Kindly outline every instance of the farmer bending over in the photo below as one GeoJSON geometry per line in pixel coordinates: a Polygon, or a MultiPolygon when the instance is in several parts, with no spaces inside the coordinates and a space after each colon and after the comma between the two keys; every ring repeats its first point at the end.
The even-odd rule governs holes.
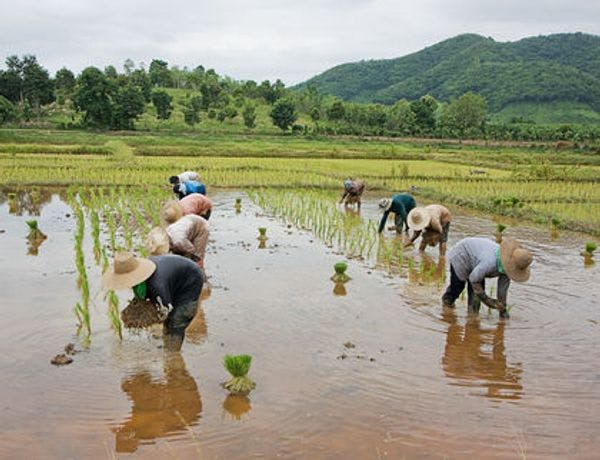
{"type": "Polygon", "coordinates": [[[128,252],[119,252],[115,254],[114,262],[105,272],[102,277],[102,285],[107,289],[115,290],[128,288],[132,288],[136,298],[147,299],[158,306],[163,305],[168,308],[169,312],[163,326],[165,349],[180,351],[185,334],[185,330],[195,316],[203,283],[202,270],[192,261],[178,255],[170,255],[154,256],[147,258],[139,258],[128,252]]]}
{"type": "Polygon", "coordinates": [[[359,211],[361,207],[361,198],[363,191],[364,193],[365,186],[364,182],[360,181],[347,180],[343,182],[344,187],[344,191],[339,203],[342,203],[345,199],[345,206],[348,206],[352,204],[356,203],[359,211]]]}
{"type": "Polygon", "coordinates": [[[380,200],[379,205],[380,210],[384,212],[379,226],[378,233],[381,234],[384,228],[390,212],[395,213],[395,224],[397,234],[401,234],[404,227],[406,232],[408,232],[407,216],[412,209],[416,207],[416,202],[413,196],[409,194],[397,194],[392,199],[384,198],[380,200]]]}
{"type": "Polygon", "coordinates": [[[201,182],[201,179],[199,174],[193,171],[186,171],[176,176],[172,176],[169,178],[169,182],[173,185],[189,181],[194,181],[201,182]]]}
{"type": "Polygon", "coordinates": [[[450,212],[446,207],[437,204],[434,204],[423,207],[417,207],[411,210],[408,215],[407,221],[409,228],[413,230],[413,235],[409,242],[405,244],[405,247],[411,246],[420,235],[422,238],[419,248],[420,251],[424,251],[427,245],[434,246],[439,243],[439,250],[440,256],[444,256],[446,251],[446,246],[451,218],[450,212]]]}
{"type": "Polygon", "coordinates": [[[506,307],[508,290],[510,281],[523,282],[528,281],[530,274],[530,265],[534,256],[529,250],[522,248],[516,240],[507,238],[500,245],[488,239],[472,237],[463,239],[456,244],[449,252],[449,257],[451,277],[450,284],[442,298],[443,306],[453,308],[455,301],[463,291],[466,283],[468,284],[468,312],[479,313],[480,301],[492,308],[499,310],[500,317],[505,318],[509,317],[506,307]],[[497,286],[498,299],[489,298],[485,291],[485,279],[498,277],[497,286]]]}
{"type": "Polygon", "coordinates": [[[198,181],[185,181],[180,183],[173,185],[173,191],[179,199],[181,199],[190,194],[195,193],[206,195],[206,188],[204,184],[198,181]]]}
{"type": "Polygon", "coordinates": [[[180,218],[165,229],[158,227],[153,228],[149,233],[146,239],[145,244],[146,248],[151,255],[163,255],[170,251],[188,258],[194,261],[204,272],[204,258],[209,236],[209,225],[205,219],[191,213],[180,218]]]}
{"type": "Polygon", "coordinates": [[[184,197],[178,201],[168,201],[163,207],[161,213],[161,217],[167,225],[176,221],[184,215],[198,215],[209,221],[212,211],[212,201],[204,195],[197,193],[193,193],[184,197]]]}

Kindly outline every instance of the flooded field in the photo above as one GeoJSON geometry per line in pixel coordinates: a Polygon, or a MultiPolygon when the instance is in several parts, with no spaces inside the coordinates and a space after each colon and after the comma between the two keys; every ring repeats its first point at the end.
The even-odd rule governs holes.
{"type": "MultiPolygon", "coordinates": [[[[209,284],[180,354],[166,354],[157,334],[125,332],[121,342],[111,329],[100,281],[101,267],[87,256],[92,324],[91,343],[86,347],[77,336],[73,306],[80,300],[73,248],[75,219],[63,193],[53,194],[45,204],[36,206],[22,196],[12,207],[5,191],[0,200],[0,234],[1,310],[5,324],[0,335],[0,458],[111,458],[132,455],[147,458],[377,458],[596,458],[600,443],[600,303],[600,264],[586,268],[580,253],[588,236],[566,232],[550,236],[549,230],[510,223],[505,235],[518,238],[536,254],[530,282],[510,285],[511,319],[504,321],[484,307],[478,317],[468,317],[464,301],[454,311],[442,309],[440,302],[446,265],[430,247],[423,263],[436,266],[429,278],[391,274],[368,261],[348,260],[350,281],[341,288],[330,281],[334,263],[346,259],[312,234],[268,215],[239,191],[216,193],[206,265],[209,284]],[[220,384],[228,378],[221,362],[224,353],[253,355],[250,376],[258,385],[248,398],[230,398],[220,384]],[[26,221],[39,210],[38,227],[48,236],[38,248],[28,246],[26,221]],[[49,360],[72,341],[80,351],[69,366],[53,367],[49,360]],[[268,227],[265,248],[259,247],[257,227],[268,227]],[[236,197],[243,197],[242,211],[236,214],[233,204],[236,197]]],[[[449,246],[464,236],[493,236],[496,223],[489,218],[455,209],[449,246]]],[[[363,218],[378,218],[375,196],[363,202],[363,218]]],[[[87,234],[83,244],[88,254],[93,250],[87,234]]],[[[419,265],[422,260],[415,249],[408,252],[419,265]]]]}

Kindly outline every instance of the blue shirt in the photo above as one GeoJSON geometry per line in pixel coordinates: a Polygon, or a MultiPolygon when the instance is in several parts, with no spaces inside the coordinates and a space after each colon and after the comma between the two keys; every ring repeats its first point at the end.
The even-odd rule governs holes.
{"type": "Polygon", "coordinates": [[[199,193],[206,196],[206,188],[204,184],[200,182],[196,181],[186,181],[181,184],[180,190],[182,194],[187,195],[193,193],[199,193]]]}

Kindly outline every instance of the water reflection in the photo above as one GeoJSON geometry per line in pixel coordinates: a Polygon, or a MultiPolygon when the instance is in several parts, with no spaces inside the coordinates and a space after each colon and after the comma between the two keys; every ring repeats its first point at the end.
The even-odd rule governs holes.
{"type": "Polygon", "coordinates": [[[247,396],[230,394],[226,398],[223,403],[223,408],[233,419],[237,420],[241,420],[242,416],[247,413],[251,410],[251,404],[249,399],[247,396]]]}
{"type": "Polygon", "coordinates": [[[46,239],[45,237],[43,238],[31,238],[27,240],[27,255],[30,255],[37,256],[39,252],[39,248],[46,239]]]}
{"type": "Polygon", "coordinates": [[[419,265],[414,258],[409,257],[407,261],[409,281],[424,284],[429,283],[433,283],[440,285],[445,281],[446,269],[446,259],[442,255],[437,262],[429,255],[425,253],[420,254],[421,259],[419,265]]]}
{"type": "MultiPolygon", "coordinates": [[[[186,329],[185,334],[186,340],[196,344],[202,343],[205,339],[207,335],[207,326],[206,322],[205,313],[202,304],[200,303],[203,298],[201,293],[201,298],[199,302],[198,308],[195,316],[191,322],[186,329]]],[[[201,292],[204,293],[205,289],[201,292]]]]}
{"type": "Polygon", "coordinates": [[[3,191],[0,195],[0,204],[7,200],[9,214],[20,216],[25,215],[39,216],[43,207],[51,201],[53,195],[58,193],[63,200],[65,199],[64,190],[47,187],[42,188],[34,188],[30,190],[17,190],[3,191]]]}
{"type": "Polygon", "coordinates": [[[521,363],[507,364],[504,342],[504,332],[505,324],[502,320],[493,328],[485,329],[481,326],[479,316],[469,316],[464,326],[459,324],[453,309],[445,308],[442,314],[443,319],[449,326],[446,335],[446,342],[442,364],[443,370],[452,383],[459,386],[482,387],[486,389],[485,396],[493,399],[516,400],[521,398],[523,391],[521,381],[522,367],[521,363]]]}
{"type": "Polygon", "coordinates": [[[200,417],[202,409],[202,404],[196,381],[187,371],[185,364],[180,353],[168,353],[164,359],[164,379],[155,379],[149,371],[144,371],[128,377],[122,381],[122,389],[131,401],[132,405],[130,417],[119,426],[113,430],[115,434],[115,448],[118,453],[127,453],[135,452],[140,444],[147,444],[152,443],[158,438],[166,437],[177,433],[194,424],[200,417]]]}
{"type": "Polygon", "coordinates": [[[333,294],[337,296],[345,296],[347,295],[347,291],[344,282],[334,282],[333,294]]]}

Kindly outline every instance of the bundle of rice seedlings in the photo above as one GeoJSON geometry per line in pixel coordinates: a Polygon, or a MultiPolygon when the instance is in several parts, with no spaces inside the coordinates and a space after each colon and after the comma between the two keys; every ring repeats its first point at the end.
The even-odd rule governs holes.
{"type": "Polygon", "coordinates": [[[259,235],[258,240],[262,241],[266,241],[268,238],[266,235],[267,228],[265,227],[259,227],[258,229],[259,231],[259,235]]]}
{"type": "Polygon", "coordinates": [[[348,275],[344,274],[347,268],[347,263],[343,262],[339,262],[334,265],[335,274],[329,279],[337,283],[342,283],[346,282],[351,279],[348,275]]]}
{"type": "Polygon", "coordinates": [[[255,388],[256,384],[251,379],[247,377],[250,367],[252,359],[251,355],[225,355],[223,359],[224,366],[233,377],[222,385],[227,390],[232,394],[239,395],[246,395],[255,388]]]}
{"type": "Polygon", "coordinates": [[[37,241],[44,240],[48,237],[40,230],[39,229],[37,220],[33,219],[35,220],[30,220],[26,221],[27,225],[28,225],[29,229],[28,239],[31,241],[37,241]]]}
{"type": "Polygon", "coordinates": [[[129,329],[134,328],[146,328],[154,324],[161,323],[166,319],[167,315],[166,309],[160,307],[149,301],[144,299],[135,298],[130,301],[125,309],[121,313],[121,319],[125,327],[129,329]]]}

